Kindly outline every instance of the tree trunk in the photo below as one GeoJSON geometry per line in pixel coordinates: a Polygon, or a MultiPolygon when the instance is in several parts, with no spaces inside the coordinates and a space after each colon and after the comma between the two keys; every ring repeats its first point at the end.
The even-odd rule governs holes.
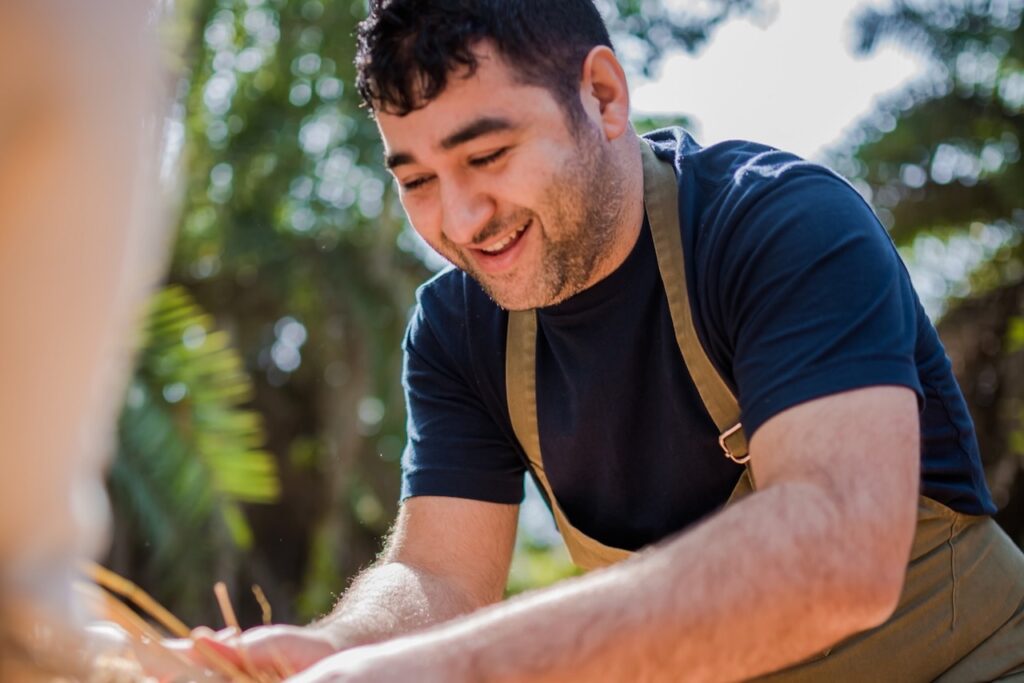
{"type": "Polygon", "coordinates": [[[1024,279],[955,304],[938,324],[938,329],[974,419],[987,478],[997,505],[1000,509],[996,519],[1018,544],[1024,546],[1024,477],[1020,476],[1024,459],[1024,349],[1011,338],[1012,324],[1024,314],[1024,279]]]}

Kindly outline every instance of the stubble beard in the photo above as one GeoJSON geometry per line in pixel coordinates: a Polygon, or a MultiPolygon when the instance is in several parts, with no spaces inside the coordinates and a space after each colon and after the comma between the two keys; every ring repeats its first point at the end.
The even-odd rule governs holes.
{"type": "Polygon", "coordinates": [[[511,273],[504,277],[482,276],[462,257],[455,264],[468,273],[499,306],[508,310],[522,310],[551,306],[562,302],[591,285],[595,274],[610,254],[623,214],[622,183],[616,182],[615,163],[610,152],[603,144],[584,131],[577,136],[577,149],[572,161],[556,173],[540,205],[549,225],[561,227],[557,237],[552,237],[535,211],[522,210],[502,219],[499,225],[486,227],[481,233],[482,240],[513,225],[523,225],[532,220],[531,230],[538,229],[541,242],[541,262],[537,276],[526,273],[511,273]]]}

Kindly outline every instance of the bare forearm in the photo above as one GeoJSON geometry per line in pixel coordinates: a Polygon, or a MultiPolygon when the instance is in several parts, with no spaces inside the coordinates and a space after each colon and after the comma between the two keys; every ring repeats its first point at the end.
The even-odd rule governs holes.
{"type": "Polygon", "coordinates": [[[860,547],[858,538],[835,539],[837,509],[817,486],[794,484],[766,490],[716,516],[694,530],[627,563],[510,602],[408,640],[410,646],[429,656],[449,658],[441,668],[459,672],[448,680],[615,681],[738,680],[781,668],[822,650],[847,635],[882,621],[889,598],[877,596],[877,567],[857,567],[857,552],[823,552],[823,548],[860,547]]]}
{"type": "Polygon", "coordinates": [[[377,642],[416,631],[470,612],[478,606],[453,584],[443,578],[398,562],[384,562],[367,570],[356,580],[330,615],[317,623],[314,627],[326,633],[336,648],[340,649],[377,642]]]}

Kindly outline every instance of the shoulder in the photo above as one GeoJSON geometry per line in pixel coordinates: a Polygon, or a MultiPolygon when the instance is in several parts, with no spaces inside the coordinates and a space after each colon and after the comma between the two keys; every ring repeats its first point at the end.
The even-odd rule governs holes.
{"type": "Polygon", "coordinates": [[[465,283],[463,273],[450,266],[439,272],[416,289],[416,305],[411,318],[406,339],[406,344],[426,333],[450,332],[462,326],[465,315],[465,283]]]}
{"type": "Polygon", "coordinates": [[[864,199],[846,180],[826,166],[804,160],[790,153],[768,148],[758,150],[747,145],[745,149],[727,153],[730,163],[722,174],[707,173],[704,178],[717,184],[706,208],[705,224],[719,223],[723,229],[755,225],[761,230],[786,227],[798,228],[803,239],[813,239],[814,233],[831,233],[849,228],[853,223],[865,232],[887,237],[885,231],[864,199]]]}
{"type": "Polygon", "coordinates": [[[847,181],[827,167],[800,159],[784,152],[767,151],[750,157],[733,169],[730,182],[719,187],[707,205],[696,240],[698,258],[706,259],[724,277],[731,268],[738,274],[759,271],[763,273],[800,271],[802,267],[842,266],[839,270],[885,264],[892,274],[901,269],[901,262],[889,235],[868,203],[847,181]]]}
{"type": "Polygon", "coordinates": [[[859,256],[882,257],[894,263],[899,261],[890,238],[868,203],[847,180],[828,167],[760,143],[740,140],[727,141],[706,147],[699,146],[686,133],[662,140],[660,154],[673,154],[679,180],[681,217],[684,235],[697,271],[712,277],[735,265],[745,271],[755,257],[762,264],[778,259],[818,259],[854,242],[873,245],[868,251],[852,249],[847,253],[853,260],[859,256]]]}
{"type": "Polygon", "coordinates": [[[680,184],[681,205],[688,205],[699,215],[702,228],[719,222],[732,222],[746,217],[745,213],[756,205],[759,211],[771,205],[799,208],[821,203],[836,202],[855,205],[859,209],[866,209],[867,205],[853,187],[843,178],[828,167],[804,159],[794,154],[757,142],[742,140],[730,140],[702,147],[682,128],[666,128],[645,136],[661,159],[673,162],[680,184]]]}
{"type": "Polygon", "coordinates": [[[424,319],[429,320],[431,324],[462,329],[469,323],[482,317],[502,317],[503,310],[493,301],[473,279],[464,272],[452,266],[447,266],[416,289],[416,304],[424,319]]]}
{"type": "Polygon", "coordinates": [[[725,187],[741,186],[749,188],[778,178],[784,174],[801,171],[832,173],[826,168],[805,160],[794,154],[757,142],[745,140],[729,140],[706,146],[700,145],[685,129],[674,127],[657,130],[644,136],[659,158],[673,162],[679,176],[694,176],[701,181],[725,187]]]}
{"type": "Polygon", "coordinates": [[[416,305],[413,310],[403,344],[404,350],[428,357],[443,355],[451,362],[462,364],[471,357],[474,349],[493,345],[496,335],[503,335],[508,316],[486,294],[475,281],[463,272],[453,267],[447,267],[419,287],[416,292],[416,305]]]}

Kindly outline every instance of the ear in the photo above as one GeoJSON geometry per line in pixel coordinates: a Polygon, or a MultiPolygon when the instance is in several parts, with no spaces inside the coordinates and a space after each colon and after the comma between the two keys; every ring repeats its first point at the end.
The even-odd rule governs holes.
{"type": "Polygon", "coordinates": [[[602,128],[608,140],[614,140],[629,129],[629,91],[624,71],[613,51],[606,46],[600,45],[593,48],[583,63],[581,85],[581,97],[584,108],[593,121],[602,128]]]}

